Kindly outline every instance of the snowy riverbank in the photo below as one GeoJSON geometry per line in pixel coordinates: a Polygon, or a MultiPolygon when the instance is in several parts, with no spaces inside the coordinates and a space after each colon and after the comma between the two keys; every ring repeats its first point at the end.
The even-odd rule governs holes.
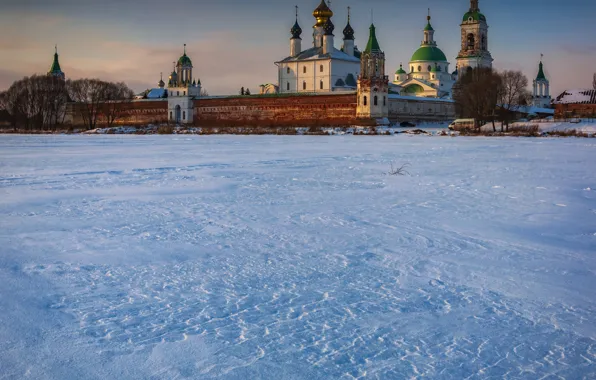
{"type": "Polygon", "coordinates": [[[348,136],[18,136],[0,135],[0,311],[0,366],[3,379],[184,379],[217,379],[444,378],[593,378],[596,374],[596,176],[593,169],[596,146],[590,139],[440,138],[409,136],[402,138],[355,138],[348,136]],[[388,176],[391,164],[407,164],[410,176],[388,176]]]}

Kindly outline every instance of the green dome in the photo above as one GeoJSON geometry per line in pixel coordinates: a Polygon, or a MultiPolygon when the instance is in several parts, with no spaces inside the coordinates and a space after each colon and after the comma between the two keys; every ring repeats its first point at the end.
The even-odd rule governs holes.
{"type": "Polygon", "coordinates": [[[188,57],[185,52],[179,59],[178,62],[179,65],[188,65],[192,66],[192,63],[189,57],[188,57]]]}
{"type": "Polygon", "coordinates": [[[474,21],[482,21],[486,22],[486,18],[483,14],[478,11],[474,11],[472,12],[467,12],[463,17],[463,22],[467,22],[471,16],[474,21]]]}
{"type": "Polygon", "coordinates": [[[448,61],[447,60],[445,54],[438,47],[434,46],[422,46],[412,55],[411,62],[420,61],[444,62],[448,61]]]}
{"type": "Polygon", "coordinates": [[[407,73],[404,69],[403,71],[403,67],[401,63],[400,65],[400,67],[396,72],[396,74],[400,75],[403,74],[407,74],[407,73]]]}

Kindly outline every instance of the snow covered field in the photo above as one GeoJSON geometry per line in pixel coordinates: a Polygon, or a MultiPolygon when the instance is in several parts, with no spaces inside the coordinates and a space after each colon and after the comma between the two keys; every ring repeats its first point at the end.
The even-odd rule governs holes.
{"type": "Polygon", "coordinates": [[[394,137],[352,136],[4,136],[0,137],[0,379],[319,379],[342,378],[400,379],[407,378],[460,379],[500,378],[521,379],[596,378],[596,143],[593,139],[457,138],[398,135],[394,137]],[[387,176],[390,166],[407,163],[410,176],[387,176]]]}

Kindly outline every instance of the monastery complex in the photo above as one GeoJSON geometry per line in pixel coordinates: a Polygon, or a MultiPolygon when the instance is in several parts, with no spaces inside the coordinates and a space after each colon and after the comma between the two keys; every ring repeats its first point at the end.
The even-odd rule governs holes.
{"type": "MultiPolygon", "coordinates": [[[[298,23],[298,6],[295,21],[290,30],[288,55],[276,61],[277,82],[261,86],[259,95],[243,96],[203,96],[201,83],[185,47],[166,83],[161,77],[156,87],[131,104],[123,123],[167,122],[183,124],[225,124],[232,125],[251,124],[292,125],[311,124],[342,125],[358,123],[374,124],[414,120],[446,120],[455,118],[455,108],[452,99],[452,91],[460,73],[475,67],[492,67],[493,58],[489,49],[489,28],[487,17],[481,13],[478,0],[471,0],[468,9],[464,10],[461,25],[461,46],[453,68],[436,40],[430,10],[422,27],[422,42],[406,66],[401,64],[391,76],[386,70],[385,54],[376,35],[376,26],[371,23],[366,47],[361,51],[354,45],[355,35],[348,7],[348,20],[339,34],[333,22],[333,10],[322,0],[313,13],[312,40],[298,23]],[[339,36],[340,48],[336,42],[339,36]]],[[[551,103],[549,82],[545,75],[541,60],[536,78],[533,82],[533,107],[549,107],[551,103]]],[[[56,52],[49,74],[63,77],[56,52]]],[[[73,123],[77,123],[76,105],[70,105],[68,118],[73,123]]]]}

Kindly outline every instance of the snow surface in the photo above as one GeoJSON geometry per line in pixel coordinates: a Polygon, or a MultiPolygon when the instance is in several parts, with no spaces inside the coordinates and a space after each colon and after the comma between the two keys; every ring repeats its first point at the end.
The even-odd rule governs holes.
{"type": "Polygon", "coordinates": [[[595,378],[596,370],[596,144],[589,139],[464,138],[413,136],[24,136],[8,135],[0,137],[0,379],[283,379],[524,378],[595,378]],[[387,176],[392,163],[397,166],[408,162],[409,176],[387,176]]]}

